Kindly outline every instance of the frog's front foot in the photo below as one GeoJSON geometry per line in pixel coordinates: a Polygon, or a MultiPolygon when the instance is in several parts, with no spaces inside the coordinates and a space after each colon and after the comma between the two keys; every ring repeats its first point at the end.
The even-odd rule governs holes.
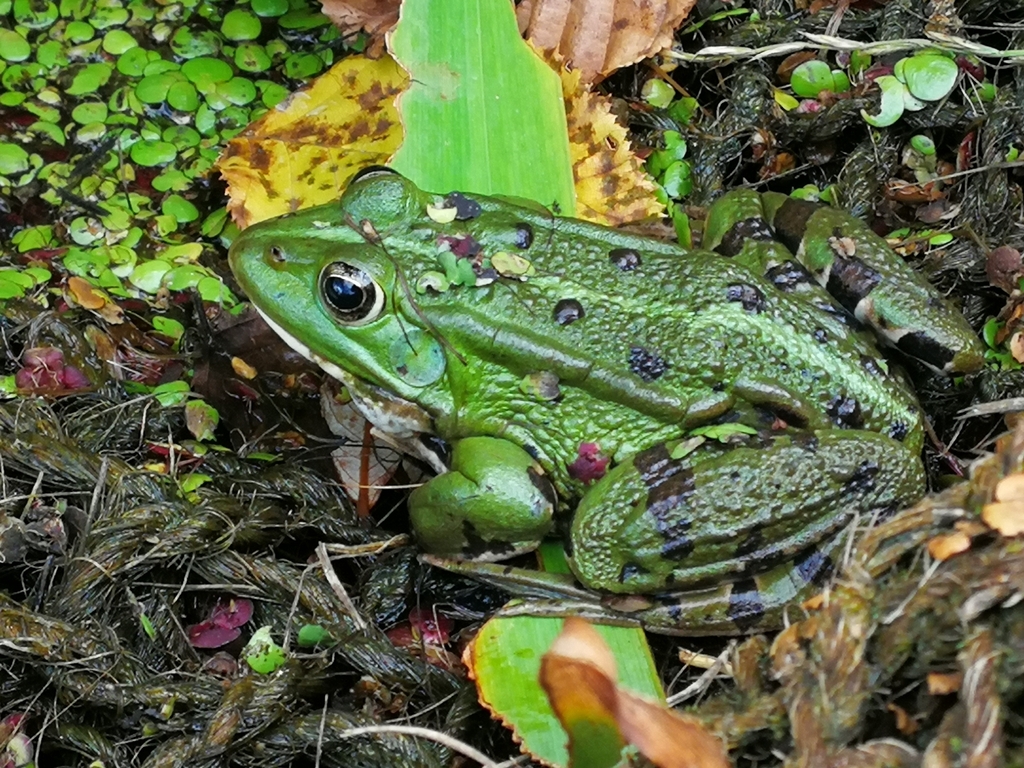
{"type": "Polygon", "coordinates": [[[533,550],[552,529],[555,510],[555,492],[539,464],[523,449],[506,440],[490,437],[470,437],[456,442],[453,448],[450,470],[433,478],[412,493],[409,500],[410,519],[418,540],[424,549],[434,554],[478,560],[497,560],[533,550]]]}

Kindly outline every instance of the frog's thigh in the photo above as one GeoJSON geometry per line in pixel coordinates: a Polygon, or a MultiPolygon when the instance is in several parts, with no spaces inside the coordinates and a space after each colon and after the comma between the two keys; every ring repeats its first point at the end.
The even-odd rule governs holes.
{"type": "Polygon", "coordinates": [[[813,546],[840,532],[855,513],[902,506],[916,501],[925,489],[922,462],[899,442],[874,432],[832,429],[778,437],[760,447],[740,447],[724,451],[712,446],[679,459],[671,458],[671,444],[654,447],[617,466],[588,492],[573,518],[571,563],[579,579],[590,586],[621,593],[680,591],[735,582],[750,583],[754,574],[765,573],[785,560],[815,558],[813,546]]]}
{"type": "Polygon", "coordinates": [[[551,530],[555,506],[555,494],[540,465],[520,447],[506,440],[489,437],[471,437],[456,442],[453,447],[450,470],[430,480],[410,494],[409,505],[411,523],[421,547],[434,554],[475,559],[494,560],[534,549],[551,530]]]}

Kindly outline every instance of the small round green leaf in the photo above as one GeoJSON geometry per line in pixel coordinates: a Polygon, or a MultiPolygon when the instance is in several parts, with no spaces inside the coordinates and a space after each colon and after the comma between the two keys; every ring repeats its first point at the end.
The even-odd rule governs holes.
{"type": "Polygon", "coordinates": [[[74,121],[81,124],[85,124],[95,122],[103,122],[108,117],[108,108],[106,104],[102,102],[84,102],[73,108],[71,116],[74,121]]]}
{"type": "Polygon", "coordinates": [[[0,175],[9,176],[27,171],[29,168],[29,153],[17,144],[6,143],[0,143],[0,175]]]}
{"type": "Polygon", "coordinates": [[[181,81],[181,75],[176,72],[162,72],[158,74],[150,74],[143,77],[135,87],[135,94],[143,104],[159,104],[165,101],[172,85],[181,81]]]}
{"type": "Polygon", "coordinates": [[[663,80],[657,77],[651,77],[644,84],[641,91],[641,96],[647,103],[656,108],[663,109],[667,108],[675,96],[675,90],[667,83],[663,80]]]}
{"type": "Polygon", "coordinates": [[[185,62],[181,68],[182,73],[192,82],[203,90],[202,83],[219,83],[229,81],[233,75],[232,66],[221,60],[208,57],[198,57],[185,62]]]}
{"type": "Polygon", "coordinates": [[[131,160],[136,164],[148,167],[164,165],[174,160],[177,155],[177,150],[174,145],[167,142],[156,140],[142,140],[132,145],[130,152],[131,160]]]}
{"type": "Polygon", "coordinates": [[[305,79],[317,74],[322,70],[324,65],[322,59],[314,54],[308,53],[297,53],[291,55],[286,59],[284,67],[284,72],[287,77],[295,79],[305,79]]]}
{"type": "Polygon", "coordinates": [[[206,30],[199,32],[194,31],[184,25],[176,31],[170,42],[171,49],[178,56],[188,59],[206,56],[217,56],[221,50],[221,39],[213,30],[206,30]]]}
{"type": "Polygon", "coordinates": [[[195,205],[179,195],[175,194],[169,196],[163,201],[161,209],[165,215],[174,217],[177,221],[185,223],[197,220],[199,216],[199,212],[195,205]]]}
{"type": "Polygon", "coordinates": [[[96,8],[88,16],[89,22],[97,29],[105,29],[116,26],[123,26],[129,21],[130,15],[128,10],[122,6],[111,3],[97,3],[96,8]]]}
{"type": "MultiPolygon", "coordinates": [[[[245,78],[239,77],[233,77],[232,79],[217,86],[216,92],[230,103],[240,107],[250,103],[256,98],[257,90],[253,82],[245,78]]],[[[248,115],[245,120],[248,121],[248,115]]]]}
{"type": "Polygon", "coordinates": [[[907,88],[912,95],[923,101],[939,101],[950,93],[955,85],[959,74],[959,69],[955,61],[943,55],[930,53],[917,55],[904,59],[903,73],[907,88]]]}
{"type": "Polygon", "coordinates": [[[160,289],[164,277],[173,267],[167,262],[160,259],[154,259],[138,265],[134,268],[128,277],[129,282],[138,289],[150,294],[155,294],[160,289]]]}
{"type": "Polygon", "coordinates": [[[166,99],[168,104],[174,109],[183,112],[193,112],[199,107],[199,96],[195,87],[192,83],[182,80],[172,84],[168,90],[166,99]]]}
{"type": "Polygon", "coordinates": [[[64,35],[66,41],[75,44],[81,43],[91,40],[95,34],[95,30],[87,21],[75,20],[68,23],[65,28],[64,35]]]}
{"type": "Polygon", "coordinates": [[[911,147],[917,152],[922,155],[931,156],[936,154],[936,148],[932,138],[919,134],[913,136],[910,141],[911,147]]]}
{"type": "Polygon", "coordinates": [[[19,62],[28,59],[31,54],[31,48],[27,40],[15,31],[0,28],[0,57],[9,62],[19,62]]]}
{"type": "Polygon", "coordinates": [[[149,56],[147,51],[140,47],[136,47],[127,50],[119,56],[117,63],[117,68],[120,73],[130,77],[141,77],[149,61],[149,56]]]}
{"type": "Polygon", "coordinates": [[[894,76],[886,75],[880,77],[875,81],[881,91],[881,101],[879,113],[872,116],[862,109],[861,116],[868,124],[877,127],[885,127],[893,124],[902,116],[904,109],[904,101],[905,85],[894,76]]]}
{"type": "Polygon", "coordinates": [[[803,98],[816,98],[821,91],[834,91],[834,80],[831,69],[826,62],[816,59],[812,59],[801,64],[793,70],[790,81],[794,94],[803,98]]]}
{"type": "Polygon", "coordinates": [[[221,27],[221,31],[225,38],[234,41],[249,41],[258,38],[262,30],[262,26],[259,17],[247,9],[237,8],[228,12],[224,17],[221,27]]]}
{"type": "Polygon", "coordinates": [[[107,63],[94,63],[86,65],[75,74],[71,84],[65,92],[71,95],[81,95],[93,93],[106,84],[112,73],[112,66],[107,63]]]}
{"type": "Polygon", "coordinates": [[[248,72],[263,72],[270,68],[272,63],[271,59],[263,47],[257,43],[247,42],[239,45],[236,49],[234,60],[235,64],[241,71],[248,72]]]}
{"type": "Polygon", "coordinates": [[[59,17],[59,12],[55,3],[42,0],[14,0],[13,7],[14,20],[16,24],[33,29],[45,29],[51,26],[59,17]]]}
{"type": "Polygon", "coordinates": [[[281,16],[288,12],[289,8],[288,0],[253,0],[251,4],[252,10],[261,17],[276,17],[281,16]]]}
{"type": "Polygon", "coordinates": [[[138,43],[134,37],[128,32],[122,29],[115,29],[106,33],[103,39],[102,47],[105,52],[114,55],[120,55],[133,48],[138,47],[138,43]]]}

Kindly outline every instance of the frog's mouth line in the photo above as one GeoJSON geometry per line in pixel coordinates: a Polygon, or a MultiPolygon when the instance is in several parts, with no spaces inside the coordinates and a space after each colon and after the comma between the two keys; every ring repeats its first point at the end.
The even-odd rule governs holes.
{"type": "MultiPolygon", "coordinates": [[[[359,395],[359,390],[353,386],[357,379],[340,367],[312,351],[309,347],[287,332],[263,311],[256,307],[258,313],[276,334],[296,352],[317,365],[329,375],[346,386],[358,410],[374,427],[374,433],[401,453],[410,454],[424,461],[440,475],[447,470],[445,462],[435,450],[418,439],[412,441],[411,436],[417,436],[433,434],[419,419],[409,418],[374,407],[373,402],[364,402],[359,395]]],[[[424,417],[429,421],[429,415],[423,412],[424,417]]],[[[416,407],[413,403],[407,404],[416,407]]]]}

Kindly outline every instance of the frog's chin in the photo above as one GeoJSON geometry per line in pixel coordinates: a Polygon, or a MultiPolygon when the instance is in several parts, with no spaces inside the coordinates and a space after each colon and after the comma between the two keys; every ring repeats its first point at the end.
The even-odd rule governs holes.
{"type": "Polygon", "coordinates": [[[343,381],[348,378],[343,370],[338,366],[313,352],[308,345],[304,344],[288,332],[259,307],[255,307],[258,313],[272,330],[293,350],[320,367],[327,373],[338,380],[343,381]]]}
{"type": "Polygon", "coordinates": [[[357,409],[374,427],[374,432],[401,453],[410,454],[424,461],[440,474],[446,471],[445,462],[437,452],[423,441],[422,436],[433,434],[430,415],[416,404],[386,393],[371,385],[365,384],[336,364],[315,353],[306,345],[290,334],[264,312],[257,307],[259,313],[270,327],[295,351],[317,365],[329,375],[345,385],[357,409]]]}

